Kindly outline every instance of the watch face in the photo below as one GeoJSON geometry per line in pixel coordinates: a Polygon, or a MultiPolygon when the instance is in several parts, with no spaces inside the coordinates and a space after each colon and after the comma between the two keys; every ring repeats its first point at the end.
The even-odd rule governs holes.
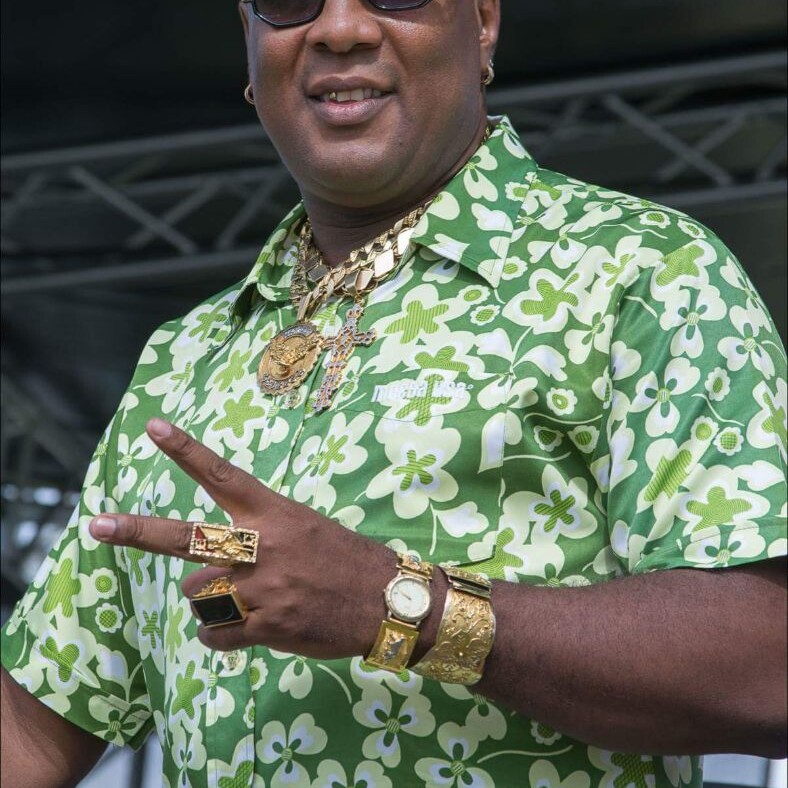
{"type": "Polygon", "coordinates": [[[429,588],[426,582],[412,577],[404,576],[396,579],[388,588],[387,601],[392,612],[398,617],[409,622],[418,622],[428,613],[431,605],[431,596],[429,588]]]}

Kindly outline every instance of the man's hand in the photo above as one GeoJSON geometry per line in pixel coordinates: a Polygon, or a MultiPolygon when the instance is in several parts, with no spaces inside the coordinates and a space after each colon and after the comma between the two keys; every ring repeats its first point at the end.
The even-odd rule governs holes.
{"type": "MultiPolygon", "coordinates": [[[[210,629],[200,628],[197,636],[209,649],[228,650],[260,644],[279,650],[320,659],[332,659],[367,654],[386,611],[381,591],[396,572],[396,555],[383,545],[358,535],[309,508],[276,493],[167,422],[154,419],[147,424],[147,432],[156,445],[196,481],[230,517],[234,526],[256,530],[260,535],[257,564],[225,568],[210,566],[189,574],[182,582],[182,590],[188,598],[213,578],[230,575],[250,615],[243,623],[210,629]]],[[[90,526],[91,535],[102,541],[195,561],[189,550],[192,526],[187,522],[124,514],[95,517],[90,526]]]]}

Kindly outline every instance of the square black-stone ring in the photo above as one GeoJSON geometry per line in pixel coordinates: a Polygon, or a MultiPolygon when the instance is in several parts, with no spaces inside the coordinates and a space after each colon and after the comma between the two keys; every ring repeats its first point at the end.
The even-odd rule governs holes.
{"type": "Polygon", "coordinates": [[[237,588],[229,577],[221,577],[211,581],[194,594],[190,600],[193,612],[205,628],[209,628],[241,623],[247,618],[248,612],[246,607],[240,598],[237,588]]]}

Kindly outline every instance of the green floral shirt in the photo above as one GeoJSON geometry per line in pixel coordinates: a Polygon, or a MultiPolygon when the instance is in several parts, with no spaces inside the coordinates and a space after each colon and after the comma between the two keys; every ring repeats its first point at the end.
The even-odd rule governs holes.
{"type": "MultiPolygon", "coordinates": [[[[399,270],[369,295],[361,329],[377,331],[377,342],[355,350],[330,410],[318,413],[310,408],[324,371],[318,366],[297,392],[272,398],[261,394],[254,379],[261,352],[276,333],[295,320],[287,295],[303,208],[297,208],[272,235],[247,279],[156,330],[143,352],[132,381],[91,462],[75,516],[5,627],[2,659],[14,678],[54,711],[107,741],[138,747],[154,728],[163,745],[165,786],[357,788],[537,786],[544,788],[651,788],[701,785],[697,758],[622,755],[588,746],[460,687],[367,669],[359,658],[320,662],[260,647],[222,654],[203,648],[179,584],[196,564],[97,543],[86,530],[91,517],[105,510],[226,523],[226,516],[201,489],[148,440],[143,425],[153,415],[166,417],[272,488],[373,539],[431,561],[456,562],[509,582],[574,587],[671,567],[726,567],[785,554],[786,389],[784,351],[760,298],[730,252],[711,232],[678,212],[539,168],[505,120],[423,215],[399,270]]],[[[324,336],[337,333],[350,302],[329,303],[315,318],[324,336]]]]}

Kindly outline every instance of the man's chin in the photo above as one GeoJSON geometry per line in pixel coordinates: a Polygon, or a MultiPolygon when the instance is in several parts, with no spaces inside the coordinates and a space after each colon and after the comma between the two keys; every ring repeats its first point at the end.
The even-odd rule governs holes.
{"type": "Polygon", "coordinates": [[[345,151],[335,157],[327,157],[313,163],[305,180],[313,185],[310,191],[325,200],[351,207],[361,207],[386,202],[397,196],[397,184],[402,182],[409,161],[401,161],[402,150],[398,145],[394,147],[373,152],[366,146],[363,151],[353,152],[345,151]]]}

